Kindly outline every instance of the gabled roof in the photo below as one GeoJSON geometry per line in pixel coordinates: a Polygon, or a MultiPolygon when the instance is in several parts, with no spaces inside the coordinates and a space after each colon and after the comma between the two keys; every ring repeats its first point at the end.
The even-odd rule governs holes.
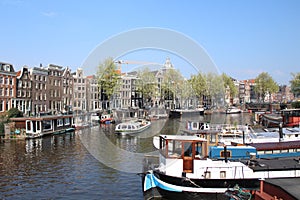
{"type": "Polygon", "coordinates": [[[15,71],[12,64],[8,63],[0,62],[0,71],[11,72],[15,72],[15,71]]]}

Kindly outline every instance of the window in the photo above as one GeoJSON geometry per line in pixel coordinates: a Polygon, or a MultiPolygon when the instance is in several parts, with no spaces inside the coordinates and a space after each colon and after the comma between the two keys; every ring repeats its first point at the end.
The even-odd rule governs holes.
{"type": "Polygon", "coordinates": [[[211,134],[210,137],[210,143],[216,143],[216,134],[211,134]]]}
{"type": "Polygon", "coordinates": [[[70,125],[70,118],[65,118],[65,125],[70,125]]]}
{"type": "Polygon", "coordinates": [[[52,121],[50,120],[45,120],[44,122],[43,120],[43,125],[42,126],[44,131],[51,130],[52,128],[52,121]]]}
{"type": "MultiPolygon", "coordinates": [[[[227,154],[227,158],[231,157],[231,151],[228,151],[227,149],[226,154],[227,154]]],[[[225,151],[221,151],[220,154],[221,152],[221,157],[225,158],[225,151]]]]}
{"type": "Polygon", "coordinates": [[[63,126],[63,119],[57,119],[57,125],[58,127],[63,126]]]}
{"type": "Polygon", "coordinates": [[[0,84],[3,84],[3,78],[4,77],[0,76],[0,84]]]}
{"type": "Polygon", "coordinates": [[[220,177],[221,179],[225,179],[226,177],[226,171],[220,171],[220,177]]]}
{"type": "Polygon", "coordinates": [[[0,100],[0,111],[3,111],[3,100],[0,100]]]}
{"type": "Polygon", "coordinates": [[[210,179],[211,177],[211,172],[209,171],[204,172],[205,176],[204,174],[205,179],[210,179]]]}

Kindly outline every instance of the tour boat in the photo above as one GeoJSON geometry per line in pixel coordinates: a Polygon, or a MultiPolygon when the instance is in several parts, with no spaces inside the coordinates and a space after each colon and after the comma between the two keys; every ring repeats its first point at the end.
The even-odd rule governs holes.
{"type": "Polygon", "coordinates": [[[118,124],[115,128],[115,132],[123,135],[128,134],[132,134],[141,132],[150,127],[151,123],[150,121],[141,119],[140,120],[125,122],[118,124]]]}
{"type": "MultiPolygon", "coordinates": [[[[300,177],[300,171],[299,158],[295,159],[291,157],[287,158],[265,159],[257,159],[249,157],[249,159],[229,159],[234,153],[242,151],[235,151],[227,150],[226,146],[223,147],[223,151],[220,151],[225,159],[214,158],[210,158],[208,141],[204,138],[199,137],[195,135],[190,136],[184,135],[160,135],[159,161],[158,165],[151,165],[149,161],[146,161],[148,168],[142,176],[143,184],[143,190],[145,199],[150,199],[154,197],[184,199],[228,199],[228,191],[232,191],[237,186],[246,192],[254,192],[259,189],[261,179],[284,178],[293,178],[300,177]]],[[[251,152],[247,154],[250,156],[251,152]]]]}
{"type": "Polygon", "coordinates": [[[231,106],[232,107],[227,108],[225,112],[227,114],[235,114],[240,113],[243,111],[239,108],[235,107],[231,106]]]}

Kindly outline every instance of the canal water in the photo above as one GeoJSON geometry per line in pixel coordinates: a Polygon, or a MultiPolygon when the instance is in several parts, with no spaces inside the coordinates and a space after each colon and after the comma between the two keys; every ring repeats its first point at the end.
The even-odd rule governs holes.
{"type": "Polygon", "coordinates": [[[114,125],[95,126],[81,131],[23,141],[0,141],[0,199],[143,199],[142,186],[141,179],[138,173],[142,172],[142,161],[144,156],[155,155],[156,153],[152,143],[152,137],[161,134],[178,134],[184,129],[187,120],[195,120],[208,121],[212,123],[252,124],[252,115],[245,113],[232,115],[212,115],[153,121],[151,127],[143,132],[135,136],[121,136],[114,133],[114,125]]]}

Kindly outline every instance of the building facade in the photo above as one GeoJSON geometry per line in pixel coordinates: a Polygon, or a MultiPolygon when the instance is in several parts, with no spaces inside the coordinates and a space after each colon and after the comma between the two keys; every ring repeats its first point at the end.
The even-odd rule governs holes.
{"type": "Polygon", "coordinates": [[[87,111],[87,102],[86,82],[86,78],[84,75],[83,69],[79,68],[72,74],[74,82],[73,89],[74,87],[73,104],[73,111],[77,113],[82,113],[87,111]]]}
{"type": "Polygon", "coordinates": [[[100,93],[100,89],[98,85],[98,81],[95,75],[91,75],[86,77],[87,91],[87,110],[91,112],[93,112],[101,110],[100,93]]]}
{"type": "Polygon", "coordinates": [[[31,112],[34,116],[42,112],[47,112],[49,107],[49,96],[48,91],[47,93],[49,87],[48,78],[48,70],[46,69],[41,66],[39,67],[34,67],[30,69],[30,72],[32,80],[32,107],[31,112]]]}
{"type": "Polygon", "coordinates": [[[48,111],[54,114],[56,114],[62,112],[63,105],[62,104],[62,94],[63,90],[62,85],[62,81],[63,67],[61,66],[56,65],[52,64],[49,64],[47,68],[48,70],[48,87],[47,87],[49,94],[49,106],[48,111]]]}
{"type": "Polygon", "coordinates": [[[15,106],[12,103],[16,96],[16,73],[12,64],[6,63],[1,62],[0,65],[0,113],[4,112],[15,106]]]}
{"type": "Polygon", "coordinates": [[[26,115],[30,115],[31,114],[32,106],[32,83],[31,76],[29,70],[27,66],[23,66],[21,70],[17,72],[17,76],[16,97],[13,101],[15,102],[12,104],[26,115]]]}
{"type": "Polygon", "coordinates": [[[66,113],[72,112],[73,108],[73,99],[74,91],[73,93],[74,87],[74,80],[73,76],[69,67],[66,67],[62,72],[62,110],[65,114],[66,113]]]}

